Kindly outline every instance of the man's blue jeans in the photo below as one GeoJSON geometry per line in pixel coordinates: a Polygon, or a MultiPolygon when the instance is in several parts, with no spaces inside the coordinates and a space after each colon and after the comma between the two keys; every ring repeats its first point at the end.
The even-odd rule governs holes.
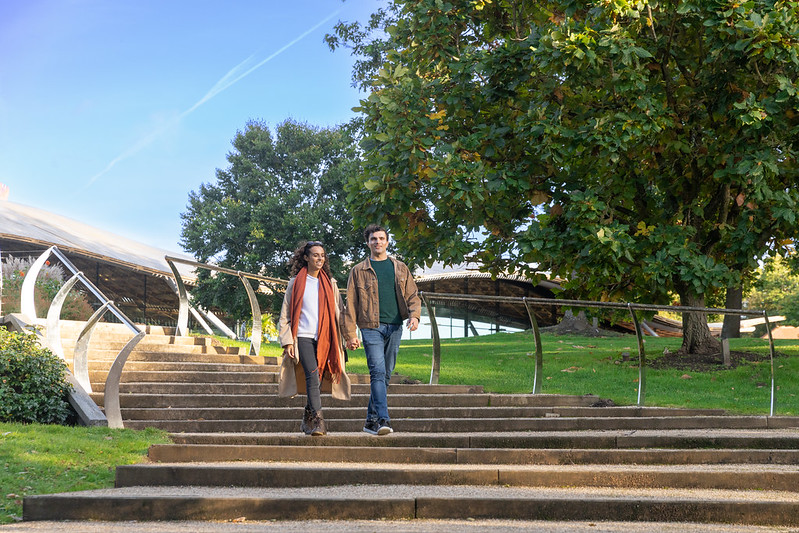
{"type": "Polygon", "coordinates": [[[394,370],[402,333],[402,324],[389,324],[381,323],[378,329],[365,328],[361,330],[361,333],[370,375],[371,391],[367,414],[367,420],[390,420],[387,403],[387,390],[391,376],[394,370]]]}

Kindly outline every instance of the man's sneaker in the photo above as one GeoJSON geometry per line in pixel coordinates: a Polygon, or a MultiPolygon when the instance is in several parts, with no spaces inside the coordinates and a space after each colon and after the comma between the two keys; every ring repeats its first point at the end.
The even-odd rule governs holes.
{"type": "Polygon", "coordinates": [[[365,432],[374,435],[378,435],[379,430],[379,426],[377,420],[366,420],[363,430],[365,432]]]}
{"type": "Polygon", "coordinates": [[[393,430],[390,424],[389,420],[384,419],[380,419],[377,424],[378,428],[376,434],[381,436],[389,434],[393,432],[393,430]]]}

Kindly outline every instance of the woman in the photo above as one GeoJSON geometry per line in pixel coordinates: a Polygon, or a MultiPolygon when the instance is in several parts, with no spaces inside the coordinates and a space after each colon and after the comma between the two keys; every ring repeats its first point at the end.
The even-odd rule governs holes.
{"type": "Polygon", "coordinates": [[[350,381],[346,374],[339,326],[340,314],[340,298],[336,282],[330,274],[329,264],[322,242],[311,241],[300,244],[289,263],[292,277],[287,287],[279,320],[279,340],[283,348],[283,363],[280,374],[280,395],[293,396],[299,390],[294,384],[297,366],[301,364],[305,375],[305,387],[307,402],[300,430],[309,435],[318,436],[327,434],[321,410],[321,379],[329,379],[332,383],[331,390],[333,397],[349,400],[350,396],[350,381]]]}

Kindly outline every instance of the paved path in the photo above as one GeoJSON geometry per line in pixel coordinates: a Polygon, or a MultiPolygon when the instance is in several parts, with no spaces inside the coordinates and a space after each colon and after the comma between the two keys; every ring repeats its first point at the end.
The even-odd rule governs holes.
{"type": "Polygon", "coordinates": [[[647,533],[655,531],[662,533],[799,533],[798,528],[766,527],[739,525],[682,523],[602,522],[564,522],[489,520],[470,521],[462,520],[414,520],[410,521],[336,521],[258,522],[253,521],[231,522],[28,522],[0,527],[2,533],[25,532],[82,533],[260,533],[305,533],[309,532],[330,533],[450,533],[455,531],[465,533],[519,533],[524,532],[547,533],[647,533]]]}

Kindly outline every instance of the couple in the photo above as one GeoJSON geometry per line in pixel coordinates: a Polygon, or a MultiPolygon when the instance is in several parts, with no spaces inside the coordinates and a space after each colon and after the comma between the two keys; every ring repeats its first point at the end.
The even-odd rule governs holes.
{"type": "Polygon", "coordinates": [[[409,331],[418,329],[421,307],[416,285],[407,266],[397,259],[387,255],[388,234],[385,228],[372,224],[364,230],[364,237],[370,251],[370,257],[353,267],[347,283],[347,306],[342,307],[335,279],[331,278],[328,260],[321,242],[309,241],[296,250],[290,263],[292,277],[287,288],[279,321],[279,340],[283,348],[284,364],[280,374],[281,390],[286,390],[285,382],[292,379],[291,364],[303,366],[307,399],[301,429],[305,434],[317,436],[327,434],[321,410],[320,377],[329,377],[332,384],[331,391],[334,398],[350,399],[350,383],[345,370],[343,348],[356,349],[362,346],[355,327],[360,328],[370,374],[371,392],[363,431],[375,435],[385,435],[392,432],[387,404],[387,388],[395,365],[402,332],[402,321],[406,318],[409,331]]]}

